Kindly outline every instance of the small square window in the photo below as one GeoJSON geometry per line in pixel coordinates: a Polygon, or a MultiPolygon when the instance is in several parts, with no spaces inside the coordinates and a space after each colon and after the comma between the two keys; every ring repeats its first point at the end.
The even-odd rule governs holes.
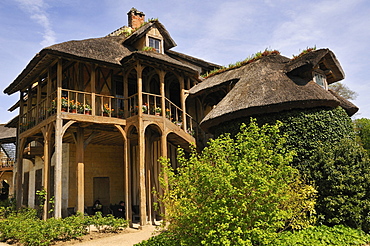
{"type": "Polygon", "coordinates": [[[326,90],[327,88],[326,76],[322,74],[318,73],[314,73],[313,79],[315,83],[316,83],[326,90]]]}
{"type": "Polygon", "coordinates": [[[157,52],[160,52],[161,40],[149,37],[149,47],[151,47],[155,48],[157,52]]]}

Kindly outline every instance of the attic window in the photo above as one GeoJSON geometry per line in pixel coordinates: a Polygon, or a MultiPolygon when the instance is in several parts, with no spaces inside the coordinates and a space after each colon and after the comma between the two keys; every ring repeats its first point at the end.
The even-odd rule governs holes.
{"type": "Polygon", "coordinates": [[[161,41],[161,40],[150,37],[149,38],[149,45],[147,46],[155,48],[158,53],[160,53],[161,41]]]}
{"type": "Polygon", "coordinates": [[[327,85],[326,76],[320,73],[314,72],[313,77],[314,82],[316,83],[326,90],[327,90],[328,86],[327,85]]]}

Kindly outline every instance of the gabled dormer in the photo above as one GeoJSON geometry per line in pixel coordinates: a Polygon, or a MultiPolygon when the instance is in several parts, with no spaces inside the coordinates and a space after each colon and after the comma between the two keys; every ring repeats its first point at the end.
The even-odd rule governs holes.
{"type": "Polygon", "coordinates": [[[123,42],[123,44],[128,45],[139,51],[154,51],[163,54],[168,50],[176,46],[176,44],[171,37],[169,33],[161,23],[157,19],[150,20],[146,22],[144,13],[133,8],[127,13],[128,17],[128,25],[120,28],[108,35],[109,36],[126,36],[126,38],[123,42]]]}

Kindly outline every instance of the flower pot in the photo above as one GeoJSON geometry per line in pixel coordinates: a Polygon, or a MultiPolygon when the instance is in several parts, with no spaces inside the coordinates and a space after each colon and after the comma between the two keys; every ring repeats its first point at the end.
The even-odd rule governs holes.
{"type": "Polygon", "coordinates": [[[70,109],[70,112],[73,113],[77,113],[77,110],[75,109],[70,109]]]}
{"type": "Polygon", "coordinates": [[[108,117],[110,115],[107,113],[103,113],[103,116],[108,117]]]}
{"type": "Polygon", "coordinates": [[[67,112],[67,108],[61,108],[62,113],[63,112],[67,112]]]}
{"type": "Polygon", "coordinates": [[[156,116],[160,116],[162,114],[158,112],[155,113],[156,116]]]}
{"type": "Polygon", "coordinates": [[[85,111],[85,115],[91,115],[91,111],[85,111]]]}

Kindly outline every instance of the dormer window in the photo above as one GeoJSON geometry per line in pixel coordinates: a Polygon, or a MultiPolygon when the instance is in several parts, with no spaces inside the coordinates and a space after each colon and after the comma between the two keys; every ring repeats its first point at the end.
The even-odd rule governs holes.
{"type": "Polygon", "coordinates": [[[154,48],[159,54],[161,51],[160,49],[161,45],[161,40],[150,37],[149,38],[149,45],[147,46],[154,48]]]}
{"type": "Polygon", "coordinates": [[[320,73],[314,72],[313,75],[313,79],[315,83],[319,85],[326,90],[327,90],[328,86],[327,85],[326,76],[320,73]]]}

